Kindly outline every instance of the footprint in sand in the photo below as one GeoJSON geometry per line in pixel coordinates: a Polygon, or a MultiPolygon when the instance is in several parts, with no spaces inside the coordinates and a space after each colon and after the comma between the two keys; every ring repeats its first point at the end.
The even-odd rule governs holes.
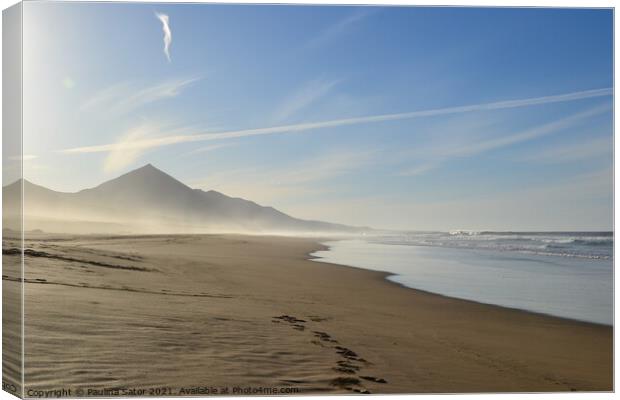
{"type": "Polygon", "coordinates": [[[323,317],[312,315],[308,316],[308,318],[314,322],[321,322],[326,321],[332,319],[328,317],[323,317]]]}
{"type": "Polygon", "coordinates": [[[386,380],[382,378],[378,378],[371,376],[360,376],[362,379],[378,383],[387,383],[387,381],[386,380]]]}
{"type": "Polygon", "coordinates": [[[348,374],[355,374],[357,371],[357,369],[340,366],[338,366],[333,368],[335,371],[348,374]]]}
{"type": "Polygon", "coordinates": [[[272,317],[275,319],[283,320],[292,324],[302,323],[306,323],[307,321],[300,319],[295,318],[297,317],[286,315],[280,315],[282,316],[272,317]]]}
{"type": "Polygon", "coordinates": [[[370,394],[370,391],[369,391],[361,385],[361,381],[359,379],[352,377],[338,377],[333,379],[330,383],[333,386],[341,388],[347,390],[363,394],[370,394]],[[353,387],[358,385],[360,388],[353,387]]]}
{"type": "Polygon", "coordinates": [[[336,370],[341,372],[350,373],[355,373],[360,370],[360,367],[349,362],[350,361],[344,361],[342,360],[337,362],[338,366],[338,367],[333,368],[336,370]]]}
{"type": "MultiPolygon", "coordinates": [[[[358,373],[362,367],[358,363],[368,364],[368,362],[354,351],[348,348],[339,345],[335,346],[326,346],[326,343],[340,343],[327,332],[314,330],[312,334],[320,340],[312,340],[311,343],[323,347],[327,347],[335,349],[337,354],[344,358],[344,360],[339,360],[333,370],[340,373],[351,375],[358,373]]],[[[385,379],[372,376],[360,375],[359,377],[347,376],[336,377],[330,381],[330,385],[332,386],[362,394],[370,394],[369,390],[365,388],[360,379],[376,383],[387,384],[385,379]]],[[[272,322],[275,323],[287,322],[292,328],[300,331],[304,331],[306,327],[305,325],[306,321],[287,314],[273,317],[272,322]]],[[[318,317],[311,316],[310,318],[313,322],[317,322],[318,317]]]]}
{"type": "Polygon", "coordinates": [[[314,336],[318,338],[322,341],[334,343],[338,343],[338,341],[332,338],[331,337],[330,335],[325,332],[317,331],[313,331],[314,336]]]}

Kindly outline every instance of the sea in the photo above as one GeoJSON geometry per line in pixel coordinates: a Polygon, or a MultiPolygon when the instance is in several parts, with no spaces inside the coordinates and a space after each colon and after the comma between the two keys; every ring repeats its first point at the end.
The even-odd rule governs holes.
{"type": "Polygon", "coordinates": [[[450,232],[387,232],[324,242],[328,249],[313,253],[314,261],[332,263],[389,273],[389,280],[405,286],[447,296],[578,320],[608,325],[613,325],[613,232],[503,232],[458,230],[450,232]]]}

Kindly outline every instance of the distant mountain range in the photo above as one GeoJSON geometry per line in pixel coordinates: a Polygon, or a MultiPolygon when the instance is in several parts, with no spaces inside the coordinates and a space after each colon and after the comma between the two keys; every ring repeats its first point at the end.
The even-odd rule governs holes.
{"type": "MultiPolygon", "coordinates": [[[[149,164],[98,186],[73,193],[57,192],[24,180],[24,230],[38,229],[53,232],[80,233],[199,233],[220,232],[294,234],[359,233],[367,229],[317,221],[297,219],[270,207],[266,207],[244,199],[230,197],[213,190],[207,191],[191,188],[149,164]]],[[[20,180],[3,188],[4,227],[14,225],[19,219],[19,206],[21,190],[20,180]]]]}

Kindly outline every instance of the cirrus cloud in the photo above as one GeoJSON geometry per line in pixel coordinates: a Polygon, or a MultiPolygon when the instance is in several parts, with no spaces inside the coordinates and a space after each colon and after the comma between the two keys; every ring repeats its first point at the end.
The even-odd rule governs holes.
{"type": "MultiPolygon", "coordinates": [[[[545,104],[575,101],[585,99],[611,96],[613,92],[611,88],[603,88],[541,97],[502,101],[408,112],[359,117],[324,121],[229,131],[191,134],[187,135],[175,135],[153,138],[148,138],[120,143],[114,143],[70,148],[59,151],[68,154],[108,152],[121,148],[132,149],[138,148],[145,149],[184,143],[218,140],[264,135],[301,132],[322,129],[344,126],[402,120],[485,111],[519,108],[545,104]]],[[[493,142],[483,145],[493,147],[501,144],[505,141],[509,142],[515,138],[500,138],[497,143],[493,142]]],[[[604,108],[608,109],[610,107],[604,104],[604,108]]],[[[532,133],[523,133],[527,135],[532,133]]]]}
{"type": "Polygon", "coordinates": [[[170,50],[170,46],[172,42],[172,33],[169,24],[169,16],[165,14],[161,13],[155,13],[156,17],[160,20],[162,24],[162,28],[164,35],[163,42],[164,40],[164,53],[168,61],[171,62],[170,50]]]}

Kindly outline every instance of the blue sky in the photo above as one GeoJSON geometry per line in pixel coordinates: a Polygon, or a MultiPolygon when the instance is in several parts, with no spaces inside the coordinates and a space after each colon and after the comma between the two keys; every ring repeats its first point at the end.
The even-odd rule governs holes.
{"type": "Polygon", "coordinates": [[[608,230],[612,225],[612,14],[611,10],[360,7],[78,3],[26,3],[24,7],[24,92],[25,178],[55,190],[78,191],[150,162],[192,187],[219,191],[275,207],[296,217],[396,229],[608,230]],[[156,13],[167,14],[172,37],[169,62],[164,52],[164,31],[156,13]]]}

